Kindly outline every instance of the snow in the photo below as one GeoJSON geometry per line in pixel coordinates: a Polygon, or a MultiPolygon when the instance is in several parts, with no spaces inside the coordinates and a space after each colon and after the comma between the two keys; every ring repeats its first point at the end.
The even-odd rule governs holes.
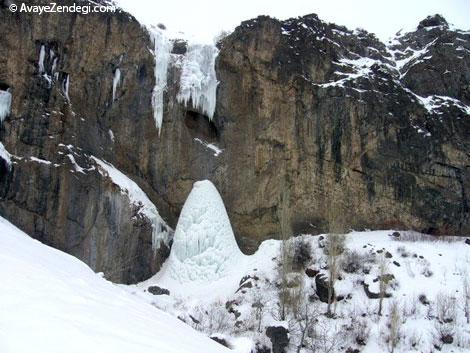
{"type": "Polygon", "coordinates": [[[0,353],[90,353],[98,351],[102,353],[198,353],[202,352],[213,353],[230,352],[226,348],[190,328],[181,321],[142,301],[138,297],[107,281],[76,258],[42,244],[31,238],[4,219],[0,217],[0,276],[3,282],[0,298],[0,353]]]}
{"type": "Polygon", "coordinates": [[[180,90],[177,97],[178,101],[188,106],[191,102],[191,107],[198,110],[212,119],[216,108],[216,94],[218,82],[216,77],[215,66],[215,61],[219,51],[214,45],[189,44],[187,52],[183,59],[181,76],[180,81],[180,90]]]}
{"type": "Polygon", "coordinates": [[[166,277],[172,282],[210,282],[226,276],[230,271],[244,256],[238,248],[223,201],[214,185],[208,180],[195,182],[193,188],[186,201],[181,212],[176,229],[170,256],[160,274],[161,278],[166,277]]]}
{"type": "MultiPolygon", "coordinates": [[[[42,159],[32,156],[30,158],[31,161],[43,164],[48,165],[52,164],[52,162],[47,160],[42,159]]],[[[73,156],[72,157],[73,159],[73,156]]]]}
{"type": "Polygon", "coordinates": [[[206,142],[198,138],[194,138],[194,140],[202,145],[208,149],[212,150],[215,157],[219,156],[223,151],[222,149],[221,149],[217,146],[211,143],[206,142]]]}
{"type": "Polygon", "coordinates": [[[9,116],[11,108],[11,92],[7,91],[0,90],[0,123],[2,123],[7,116],[9,116]]]}
{"type": "Polygon", "coordinates": [[[39,74],[43,74],[45,71],[44,61],[45,59],[45,46],[43,45],[41,45],[39,57],[38,62],[38,68],[39,74]]]}
{"type": "MultiPolygon", "coordinates": [[[[442,352],[467,352],[470,347],[470,328],[466,323],[461,303],[463,279],[470,272],[470,246],[464,244],[465,238],[459,237],[438,238],[414,232],[401,232],[400,239],[390,236],[394,230],[382,231],[352,232],[346,235],[346,253],[357,252],[359,269],[350,273],[341,270],[341,279],[335,283],[335,292],[345,298],[335,304],[336,318],[330,319],[323,314],[326,310],[326,303],[319,302],[315,297],[315,280],[305,275],[303,271],[289,273],[291,279],[300,278],[307,297],[313,295],[314,299],[308,302],[312,308],[316,307],[320,314],[316,327],[325,329],[332,339],[347,340],[341,345],[361,348],[361,352],[373,353],[387,351],[385,340],[389,308],[394,301],[399,303],[403,323],[400,342],[394,352],[401,353],[416,351],[435,351],[436,304],[444,294],[455,298],[457,311],[454,344],[441,346],[442,352]],[[384,316],[377,316],[378,299],[367,298],[361,282],[367,283],[372,292],[378,293],[379,260],[387,251],[390,255],[386,271],[394,276],[393,282],[387,290],[393,297],[384,299],[384,316]],[[353,333],[347,334],[351,327],[356,330],[358,322],[364,322],[371,332],[364,347],[358,347],[353,333]],[[423,305],[417,298],[425,294],[431,305],[423,305]],[[414,335],[421,337],[421,341],[413,348],[411,343],[414,335]]],[[[191,323],[190,315],[202,322],[195,327],[209,334],[217,333],[232,343],[235,337],[246,340],[245,350],[249,352],[249,340],[262,340],[266,326],[285,326],[289,328],[292,343],[296,342],[296,321],[293,317],[281,322],[276,314],[279,292],[279,270],[278,263],[281,241],[267,240],[261,244],[257,252],[253,255],[240,257],[227,276],[195,282],[170,281],[168,274],[155,277],[136,286],[127,286],[127,290],[135,292],[144,300],[150,301],[160,308],[191,323]],[[261,334],[257,333],[253,305],[259,299],[264,305],[261,334]],[[170,296],[153,296],[143,291],[151,284],[170,289],[170,296]],[[207,322],[215,318],[224,321],[224,330],[216,330],[207,322]],[[226,303],[233,303],[236,314],[224,313],[226,303]],[[252,286],[241,289],[241,284],[251,281],[252,286]],[[242,323],[240,328],[235,322],[242,323]]],[[[328,274],[324,243],[328,235],[315,236],[302,234],[299,238],[311,245],[312,257],[309,267],[328,274]]],[[[297,351],[295,345],[289,345],[288,353],[297,351]]],[[[200,220],[198,213],[194,211],[195,221],[200,220]]],[[[168,260],[163,269],[168,271],[168,260]]],[[[306,348],[302,353],[310,352],[306,348]]]]}
{"type": "Polygon", "coordinates": [[[161,217],[157,209],[142,189],[133,181],[111,164],[95,157],[92,157],[99,167],[99,172],[103,175],[109,176],[115,185],[116,184],[120,188],[122,193],[127,195],[132,204],[139,207],[139,214],[143,215],[150,220],[153,229],[152,238],[152,246],[155,251],[160,248],[161,244],[162,243],[169,247],[172,235],[172,231],[161,217]]]}
{"type": "Polygon", "coordinates": [[[12,169],[11,168],[11,164],[12,165],[11,161],[11,157],[10,153],[6,150],[3,144],[3,143],[0,142],[0,158],[2,158],[7,164],[8,168],[12,169]]]}
{"type": "Polygon", "coordinates": [[[163,96],[167,86],[167,78],[168,68],[171,56],[172,43],[163,31],[155,27],[148,31],[154,44],[155,70],[154,68],[155,80],[155,85],[152,94],[152,104],[155,122],[157,129],[161,132],[162,123],[163,121],[164,101],[163,96]]]}
{"type": "Polygon", "coordinates": [[[116,68],[115,73],[114,71],[113,86],[112,94],[113,102],[116,98],[116,94],[118,86],[119,87],[121,79],[121,72],[119,68],[116,68]]]}

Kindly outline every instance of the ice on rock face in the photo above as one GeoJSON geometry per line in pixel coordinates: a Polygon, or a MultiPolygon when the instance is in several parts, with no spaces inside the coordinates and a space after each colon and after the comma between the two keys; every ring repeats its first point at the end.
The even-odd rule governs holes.
{"type": "Polygon", "coordinates": [[[11,157],[10,153],[6,150],[3,144],[3,143],[0,142],[0,158],[4,160],[6,163],[8,167],[8,169],[11,169],[11,157]]]}
{"type": "Polygon", "coordinates": [[[39,57],[38,62],[38,66],[39,74],[41,74],[45,72],[45,67],[44,64],[46,51],[45,53],[45,46],[43,45],[41,45],[39,57]]]}
{"type": "Polygon", "coordinates": [[[215,70],[215,61],[218,54],[218,49],[214,46],[210,45],[190,44],[183,60],[180,82],[180,90],[177,97],[178,101],[187,105],[191,102],[193,108],[197,109],[212,119],[215,111],[216,103],[216,92],[218,83],[215,70]]]}
{"type": "Polygon", "coordinates": [[[150,31],[150,35],[154,44],[155,68],[154,72],[155,76],[155,85],[152,94],[152,106],[157,129],[161,132],[161,128],[163,119],[163,95],[167,85],[167,75],[169,63],[171,56],[171,52],[172,46],[171,42],[160,29],[156,28],[152,31],[150,31]]]}
{"type": "Polygon", "coordinates": [[[7,91],[0,90],[0,123],[2,123],[6,117],[10,114],[11,102],[11,92],[7,91]]]}
{"type": "Polygon", "coordinates": [[[223,201],[214,185],[209,180],[203,180],[195,183],[184,205],[177,224],[170,256],[168,263],[168,270],[171,277],[180,282],[215,280],[224,276],[236,263],[243,255],[237,245],[223,201]]]}
{"type": "Polygon", "coordinates": [[[113,102],[116,98],[116,95],[117,89],[120,83],[121,79],[121,73],[119,68],[116,68],[115,73],[114,71],[113,85],[112,96],[113,102]]]}

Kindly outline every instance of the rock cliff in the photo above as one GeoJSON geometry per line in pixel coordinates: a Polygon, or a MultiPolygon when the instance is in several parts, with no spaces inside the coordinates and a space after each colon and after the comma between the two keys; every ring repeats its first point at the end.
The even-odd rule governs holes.
{"type": "Polygon", "coordinates": [[[185,42],[174,42],[163,102],[163,123],[157,130],[152,109],[152,92],[156,83],[152,36],[131,16],[125,13],[105,14],[13,14],[0,4],[0,90],[11,94],[11,111],[1,125],[0,140],[11,155],[12,165],[3,162],[0,169],[0,214],[39,240],[73,254],[114,281],[136,282],[157,271],[168,252],[172,230],[195,180],[209,179],[216,185],[223,198],[238,241],[244,252],[252,252],[263,239],[278,237],[282,226],[293,232],[325,232],[334,224],[343,228],[393,228],[414,229],[435,234],[468,234],[470,230],[468,191],[470,186],[470,33],[451,28],[440,15],[422,20],[416,31],[398,35],[391,43],[382,43],[371,34],[323,22],[315,14],[284,21],[263,17],[244,22],[231,34],[220,41],[216,67],[218,84],[215,114],[211,121],[201,110],[189,108],[178,100],[182,58],[187,49],[185,42]],[[104,166],[110,165],[125,176],[159,209],[156,217],[144,213],[145,201],[135,199],[104,166]]]}

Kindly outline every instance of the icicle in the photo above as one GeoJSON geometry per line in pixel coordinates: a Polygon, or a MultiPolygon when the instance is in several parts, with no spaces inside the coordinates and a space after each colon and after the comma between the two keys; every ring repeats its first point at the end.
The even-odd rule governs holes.
{"type": "Polygon", "coordinates": [[[118,87],[120,83],[121,77],[121,73],[119,68],[118,67],[115,71],[113,81],[113,89],[112,93],[113,101],[115,100],[116,96],[116,92],[118,87]]]}
{"type": "Polygon", "coordinates": [[[216,105],[216,91],[218,83],[215,70],[215,61],[218,54],[218,50],[215,46],[209,45],[191,44],[183,60],[181,77],[180,82],[180,90],[177,97],[178,101],[187,105],[191,100],[192,107],[199,110],[211,119],[213,117],[216,105]]]}
{"type": "Polygon", "coordinates": [[[45,46],[43,45],[41,45],[40,53],[39,58],[38,64],[39,74],[41,74],[45,72],[44,59],[45,61],[45,46]]]}
{"type": "Polygon", "coordinates": [[[68,102],[69,101],[70,103],[69,92],[69,87],[70,75],[68,74],[64,74],[66,75],[64,80],[63,83],[63,91],[65,96],[68,102]]]}
{"type": "Polygon", "coordinates": [[[160,133],[163,119],[163,95],[167,85],[167,75],[168,67],[171,55],[170,55],[172,47],[171,42],[160,29],[156,28],[149,32],[154,43],[155,69],[155,84],[152,95],[152,104],[156,126],[160,133]]]}
{"type": "Polygon", "coordinates": [[[0,90],[0,123],[2,123],[6,117],[10,114],[11,104],[11,94],[8,90],[6,91],[0,90]]]}
{"type": "Polygon", "coordinates": [[[51,70],[51,74],[55,76],[56,71],[57,67],[57,63],[58,59],[56,56],[53,60],[53,62],[51,70]]]}

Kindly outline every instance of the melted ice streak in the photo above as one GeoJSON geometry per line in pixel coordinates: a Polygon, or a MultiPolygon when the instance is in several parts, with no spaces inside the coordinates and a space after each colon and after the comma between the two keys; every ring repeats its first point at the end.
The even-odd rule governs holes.
{"type": "Polygon", "coordinates": [[[6,117],[10,114],[11,104],[11,92],[7,91],[0,90],[0,123],[2,123],[6,117]]]}
{"type": "Polygon", "coordinates": [[[169,63],[171,56],[172,43],[165,35],[162,31],[156,28],[149,32],[154,44],[155,68],[155,85],[152,94],[152,105],[156,126],[160,134],[163,120],[163,94],[167,87],[167,75],[169,63]]]}
{"type": "Polygon", "coordinates": [[[102,175],[107,176],[121,189],[121,193],[127,195],[131,203],[139,208],[138,213],[146,217],[151,222],[152,228],[152,247],[154,251],[158,250],[162,242],[169,247],[172,235],[172,230],[161,217],[157,209],[142,189],[133,181],[111,164],[95,157],[92,157],[98,166],[98,170],[102,175]]]}
{"type": "Polygon", "coordinates": [[[69,93],[70,75],[68,74],[66,74],[66,78],[64,79],[63,86],[63,91],[65,96],[68,102],[69,101],[70,103],[69,93]]]}
{"type": "Polygon", "coordinates": [[[186,54],[183,59],[181,76],[180,81],[180,90],[177,97],[178,101],[187,105],[191,102],[192,107],[200,111],[211,119],[213,117],[216,105],[216,91],[218,83],[215,70],[215,61],[219,51],[216,47],[212,45],[190,44],[186,54]]]}
{"type": "Polygon", "coordinates": [[[181,283],[192,281],[210,281],[218,279],[227,275],[230,269],[233,269],[244,256],[238,248],[223,201],[214,185],[209,180],[203,180],[195,183],[184,205],[175,231],[174,240],[166,271],[175,280],[181,283]]]}
{"type": "Polygon", "coordinates": [[[43,45],[41,45],[40,53],[39,55],[38,66],[39,74],[41,74],[45,72],[44,59],[45,61],[45,46],[43,45]]]}
{"type": "Polygon", "coordinates": [[[115,71],[113,81],[113,86],[112,95],[113,101],[115,100],[116,96],[116,92],[121,80],[121,73],[119,68],[118,67],[115,71]]]}

